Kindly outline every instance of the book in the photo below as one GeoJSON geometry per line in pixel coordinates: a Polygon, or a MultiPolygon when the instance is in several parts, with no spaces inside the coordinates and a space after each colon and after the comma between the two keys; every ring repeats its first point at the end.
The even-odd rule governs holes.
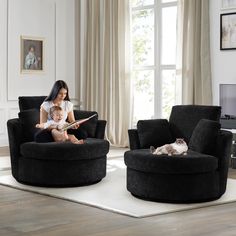
{"type": "Polygon", "coordinates": [[[78,120],[75,121],[65,125],[61,130],[63,131],[67,131],[66,130],[71,128],[76,125],[79,125],[86,122],[92,118],[98,115],[96,114],[90,116],[89,117],[78,120]]]}

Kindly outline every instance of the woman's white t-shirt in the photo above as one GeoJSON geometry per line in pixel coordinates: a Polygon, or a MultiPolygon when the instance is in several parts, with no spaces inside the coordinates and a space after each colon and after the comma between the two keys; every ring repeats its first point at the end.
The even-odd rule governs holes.
{"type": "MultiPolygon", "coordinates": [[[[69,112],[73,111],[73,103],[69,102],[71,101],[64,101],[66,100],[62,101],[60,107],[62,108],[63,112],[63,119],[61,120],[66,121],[69,112]]],[[[56,105],[51,101],[46,101],[42,103],[41,106],[48,114],[48,118],[47,121],[53,120],[52,119],[50,115],[50,111],[49,113],[51,107],[52,107],[56,105]]]]}

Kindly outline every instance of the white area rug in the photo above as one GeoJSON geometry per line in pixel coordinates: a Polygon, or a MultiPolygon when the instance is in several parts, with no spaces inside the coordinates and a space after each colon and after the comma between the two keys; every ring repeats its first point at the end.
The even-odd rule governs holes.
{"type": "Polygon", "coordinates": [[[190,204],[170,204],[151,202],[138,199],[132,196],[126,189],[126,167],[124,164],[123,158],[108,159],[107,172],[107,176],[102,181],[97,184],[83,187],[67,188],[51,188],[33,187],[21,184],[15,181],[15,179],[10,175],[0,176],[0,184],[23,190],[42,194],[83,204],[95,207],[130,216],[139,218],[162,214],[170,213],[180,211],[203,207],[228,203],[236,201],[236,180],[228,179],[227,192],[218,200],[206,203],[190,204]]]}
{"type": "Polygon", "coordinates": [[[9,166],[11,165],[10,162],[10,157],[8,156],[0,156],[0,171],[4,170],[8,170],[12,167],[9,166]]]}

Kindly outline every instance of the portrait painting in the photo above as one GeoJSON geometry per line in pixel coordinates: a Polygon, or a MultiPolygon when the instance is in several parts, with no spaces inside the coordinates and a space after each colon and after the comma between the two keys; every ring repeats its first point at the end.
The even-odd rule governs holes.
{"type": "Polygon", "coordinates": [[[21,36],[21,72],[23,73],[27,73],[42,72],[44,68],[43,69],[44,55],[44,41],[42,38],[30,37],[21,36]]]}

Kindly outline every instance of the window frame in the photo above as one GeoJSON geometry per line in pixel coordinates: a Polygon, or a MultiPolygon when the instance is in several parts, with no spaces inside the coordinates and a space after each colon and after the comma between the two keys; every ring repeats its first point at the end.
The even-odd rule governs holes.
{"type": "MultiPolygon", "coordinates": [[[[162,71],[165,70],[176,70],[176,64],[163,64],[161,63],[162,55],[162,22],[163,24],[162,10],[167,7],[176,7],[177,9],[177,0],[176,1],[168,2],[165,3],[160,0],[154,0],[154,4],[142,6],[132,7],[132,4],[131,7],[131,17],[132,19],[133,12],[138,10],[153,9],[154,13],[154,65],[140,66],[132,65],[132,71],[153,70],[154,72],[154,114],[154,118],[161,118],[163,114],[162,113],[162,71]],[[161,78],[159,79],[156,78],[161,78]]],[[[177,96],[177,92],[176,91],[175,96],[176,97],[177,96]]],[[[132,39],[132,35],[131,33],[131,37],[132,39]]],[[[175,100],[177,101],[177,97],[175,100]]]]}

